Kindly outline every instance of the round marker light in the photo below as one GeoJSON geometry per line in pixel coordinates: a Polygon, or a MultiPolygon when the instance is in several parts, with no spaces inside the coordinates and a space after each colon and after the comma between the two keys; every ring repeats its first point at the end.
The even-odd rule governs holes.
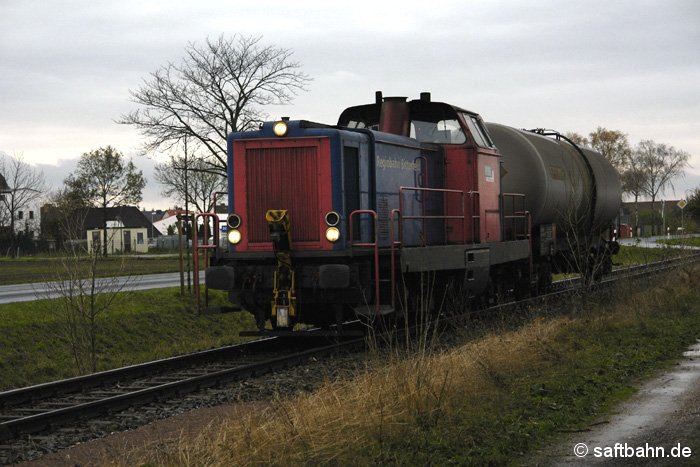
{"type": "Polygon", "coordinates": [[[233,229],[228,232],[227,236],[229,243],[234,244],[238,244],[241,240],[241,234],[239,230],[233,229]]]}
{"type": "Polygon", "coordinates": [[[340,235],[339,229],[335,227],[330,227],[326,230],[325,235],[327,240],[331,242],[335,242],[339,239],[340,235]]]}
{"type": "Polygon", "coordinates": [[[338,213],[334,211],[331,211],[326,214],[325,218],[325,222],[326,222],[328,226],[336,226],[340,220],[340,217],[338,213]]]}
{"type": "Polygon", "coordinates": [[[286,133],[288,128],[286,122],[282,121],[281,121],[274,123],[273,130],[274,134],[279,137],[284,136],[286,133]]]}
{"type": "Polygon", "coordinates": [[[241,220],[240,216],[234,213],[233,213],[228,216],[227,221],[228,226],[233,229],[237,229],[240,225],[241,224],[241,220]]]}

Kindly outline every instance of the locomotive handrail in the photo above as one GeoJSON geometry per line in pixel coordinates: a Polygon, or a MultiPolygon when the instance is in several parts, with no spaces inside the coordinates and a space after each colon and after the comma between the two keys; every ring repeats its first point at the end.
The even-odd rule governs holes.
{"type": "Polygon", "coordinates": [[[371,247],[374,251],[375,273],[375,310],[379,314],[380,302],[379,294],[380,290],[379,285],[379,258],[378,245],[377,212],[373,210],[355,210],[350,213],[348,220],[348,241],[351,247],[371,247]],[[374,234],[374,242],[354,242],[353,237],[353,224],[352,222],[353,216],[362,214],[371,214],[373,221],[372,227],[374,234]]]}
{"type": "Polygon", "coordinates": [[[395,273],[395,246],[401,247],[403,243],[402,217],[400,209],[392,209],[390,215],[390,235],[391,243],[390,241],[391,283],[391,304],[393,309],[395,306],[395,286],[396,282],[395,273]],[[399,240],[397,241],[395,237],[394,225],[397,218],[398,220],[399,240]]]}
{"type": "MultiPolygon", "coordinates": [[[[480,193],[477,191],[470,191],[468,192],[471,202],[470,207],[471,211],[472,227],[472,240],[475,244],[480,242],[481,222],[481,217],[479,213],[480,199],[480,193]]],[[[463,227],[463,231],[465,230],[463,227]]]]}
{"type": "MultiPolygon", "coordinates": [[[[198,312],[201,308],[200,282],[199,279],[199,266],[200,250],[214,250],[218,248],[218,241],[219,221],[217,213],[205,212],[196,215],[194,221],[193,237],[194,263],[194,284],[197,308],[198,312]],[[197,230],[197,222],[199,218],[203,219],[203,235],[202,244],[199,245],[197,230]],[[212,244],[208,244],[208,229],[209,221],[204,218],[210,218],[213,222],[213,230],[217,235],[213,235],[212,244]]],[[[205,283],[205,305],[208,305],[208,290],[205,283]]],[[[206,265],[206,256],[205,258],[205,267],[206,265]]]]}
{"type": "MultiPolygon", "coordinates": [[[[466,241],[466,223],[467,217],[465,199],[465,195],[468,195],[470,200],[469,209],[471,213],[472,225],[472,242],[479,242],[479,230],[478,225],[480,221],[480,217],[477,206],[479,199],[479,191],[473,191],[465,192],[461,190],[432,188],[412,187],[402,187],[399,188],[399,210],[403,214],[403,191],[409,191],[447,193],[451,193],[460,195],[461,209],[462,215],[415,215],[407,216],[401,215],[402,222],[406,220],[422,220],[422,229],[425,233],[425,220],[432,219],[440,219],[444,220],[455,219],[462,219],[462,241],[466,241]]],[[[445,237],[447,236],[445,231],[445,237]]]]}

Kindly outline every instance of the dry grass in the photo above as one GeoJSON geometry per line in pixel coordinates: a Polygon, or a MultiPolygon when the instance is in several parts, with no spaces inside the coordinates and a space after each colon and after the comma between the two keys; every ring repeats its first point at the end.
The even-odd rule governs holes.
{"type": "Polygon", "coordinates": [[[283,465],[348,463],[358,449],[380,452],[408,427],[417,426],[428,429],[456,407],[463,406],[466,401],[507,393],[540,367],[572,363],[559,341],[564,331],[584,326],[593,333],[606,331],[613,322],[617,326],[643,326],[648,313],[661,313],[670,308],[669,297],[681,296],[693,287],[698,270],[687,269],[677,273],[658,288],[631,296],[622,307],[548,319],[536,318],[515,331],[497,332],[450,350],[432,354],[426,353],[413,358],[391,357],[388,364],[365,372],[351,380],[329,382],[311,395],[273,401],[267,408],[209,427],[196,437],[175,439],[170,446],[152,446],[147,453],[131,453],[119,462],[125,464],[144,463],[162,465],[214,466],[225,465],[283,465]]]}
{"type": "Polygon", "coordinates": [[[350,458],[356,447],[382,443],[407,425],[429,425],[436,422],[456,401],[491,390],[500,390],[507,375],[537,364],[548,350],[547,344],[570,320],[565,317],[553,320],[538,320],[520,330],[499,335],[492,335],[446,352],[412,359],[396,359],[388,365],[365,373],[350,381],[330,382],[313,394],[285,400],[277,400],[261,412],[248,414],[237,420],[229,420],[218,426],[210,426],[194,439],[178,439],[167,449],[150,449],[150,455],[140,460],[161,465],[224,465],[303,464],[313,462],[332,463],[336,460],[350,458]]]}

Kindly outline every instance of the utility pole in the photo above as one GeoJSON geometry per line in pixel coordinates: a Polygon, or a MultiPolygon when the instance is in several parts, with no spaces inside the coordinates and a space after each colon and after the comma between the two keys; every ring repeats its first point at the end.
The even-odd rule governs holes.
{"type": "Polygon", "coordinates": [[[188,184],[188,161],[187,138],[184,138],[184,158],[185,196],[185,213],[186,217],[185,232],[187,264],[187,283],[188,293],[191,293],[191,278],[190,255],[190,244],[189,242],[191,225],[190,222],[191,221],[188,204],[189,195],[188,184]]]}

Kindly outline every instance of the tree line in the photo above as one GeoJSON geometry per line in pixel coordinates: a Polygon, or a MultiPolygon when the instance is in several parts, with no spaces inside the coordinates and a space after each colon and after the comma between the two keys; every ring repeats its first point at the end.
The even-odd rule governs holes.
{"type": "MultiPolygon", "coordinates": [[[[633,146],[629,143],[627,135],[623,131],[612,130],[599,126],[586,137],[572,131],[564,136],[581,146],[592,148],[600,153],[610,162],[620,175],[623,192],[632,196],[636,207],[641,197],[649,197],[652,206],[651,215],[652,226],[656,225],[654,205],[659,195],[664,193],[669,187],[673,188],[674,180],[684,176],[684,170],[688,165],[690,157],[689,153],[669,145],[651,140],[643,140],[633,146]]],[[[639,226],[639,214],[637,206],[635,212],[635,226],[639,226]]],[[[692,196],[698,197],[698,188],[692,196]]],[[[692,199],[693,203],[698,202],[692,199]]]]}
{"type": "MultiPolygon", "coordinates": [[[[117,123],[135,127],[144,137],[143,154],[167,155],[168,161],[156,165],[154,178],[163,185],[162,194],[195,211],[211,211],[212,193],[226,189],[226,145],[229,132],[252,130],[268,117],[264,110],[265,106],[289,104],[298,92],[305,90],[310,78],[300,70],[301,65],[292,59],[292,50],[262,44],[260,37],[242,36],[222,37],[207,39],[203,45],[189,43],[181,61],[160,67],[129,94],[137,109],[120,117],[117,123]]],[[[649,197],[653,203],[682,174],[690,157],[689,153],[648,139],[631,146],[624,132],[599,127],[586,136],[568,132],[567,137],[578,144],[595,149],[608,159],[621,175],[623,190],[637,201],[642,197],[649,197]]],[[[140,202],[146,181],[141,172],[115,148],[107,145],[81,155],[76,170],[52,196],[53,204],[73,208],[90,207],[102,210],[125,203],[136,204],[140,202]]],[[[46,190],[43,175],[18,158],[0,154],[0,176],[0,228],[8,227],[12,249],[16,240],[18,213],[39,199],[46,190]]],[[[689,199],[688,212],[692,212],[699,194],[697,189],[689,199]]]]}

